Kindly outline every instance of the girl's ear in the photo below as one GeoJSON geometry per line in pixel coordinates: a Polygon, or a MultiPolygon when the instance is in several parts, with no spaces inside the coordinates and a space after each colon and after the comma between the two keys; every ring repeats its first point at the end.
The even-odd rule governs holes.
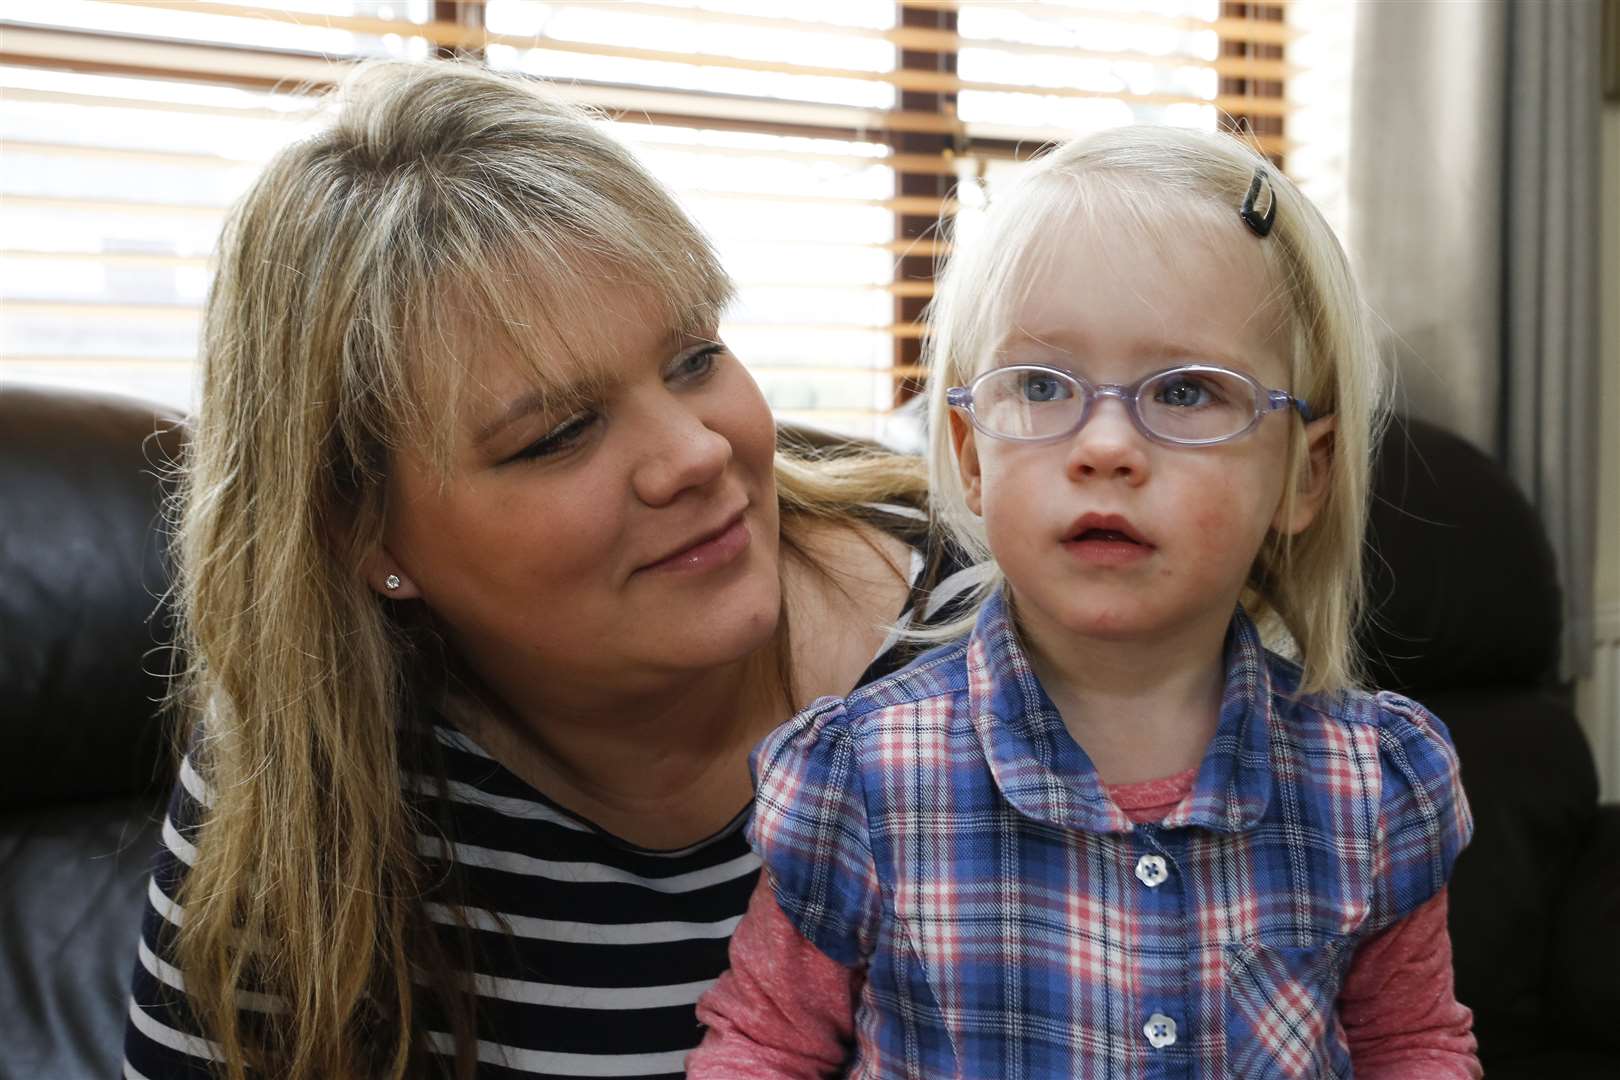
{"type": "Polygon", "coordinates": [[[418,599],[422,596],[415,583],[404,571],[385,545],[380,545],[362,560],[361,576],[374,591],[389,599],[396,600],[418,599]]]}
{"type": "Polygon", "coordinates": [[[976,449],[976,434],[971,423],[953,408],[949,413],[950,431],[956,459],[963,486],[965,501],[969,509],[976,515],[982,516],[981,477],[980,464],[976,449]]]}
{"type": "Polygon", "coordinates": [[[1329,494],[1335,443],[1335,417],[1330,415],[1308,422],[1305,426],[1306,455],[1297,476],[1297,484],[1291,500],[1285,498],[1279,506],[1271,527],[1279,533],[1291,536],[1301,534],[1317,517],[1329,494]]]}

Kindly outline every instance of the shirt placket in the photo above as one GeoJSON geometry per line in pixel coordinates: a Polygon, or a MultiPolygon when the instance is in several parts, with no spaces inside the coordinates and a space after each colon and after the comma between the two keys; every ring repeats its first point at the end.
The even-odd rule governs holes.
{"type": "Polygon", "coordinates": [[[1141,823],[1134,828],[1124,849],[1133,863],[1130,874],[1139,931],[1152,946],[1140,952],[1139,992],[1126,1037],[1144,1045],[1145,1075],[1152,1078],[1190,1078],[1196,1075],[1196,1063],[1192,1051],[1194,1028],[1188,897],[1180,857],[1179,831],[1141,823]]]}

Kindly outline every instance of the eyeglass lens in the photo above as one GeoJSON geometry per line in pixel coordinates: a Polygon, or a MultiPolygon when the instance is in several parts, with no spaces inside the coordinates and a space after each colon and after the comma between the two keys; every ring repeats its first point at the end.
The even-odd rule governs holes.
{"type": "MultiPolygon", "coordinates": [[[[1155,435],[1174,441],[1213,441],[1238,434],[1252,423],[1260,407],[1253,384],[1237,375],[1207,368],[1191,368],[1166,371],[1140,384],[1134,406],[1143,426],[1155,435]]],[[[1000,437],[1031,439],[1060,436],[1074,429],[1084,411],[1087,394],[1080,383],[1058,372],[1035,369],[1006,368],[988,372],[973,387],[973,408],[980,425],[1000,437]]]]}

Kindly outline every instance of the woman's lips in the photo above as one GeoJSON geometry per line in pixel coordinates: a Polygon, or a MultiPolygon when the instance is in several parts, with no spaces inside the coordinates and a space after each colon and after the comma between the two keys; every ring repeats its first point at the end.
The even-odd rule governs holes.
{"type": "Polygon", "coordinates": [[[719,568],[732,562],[744,552],[751,542],[751,535],[744,517],[740,515],[719,533],[643,568],[641,572],[654,573],[700,573],[719,568]]]}

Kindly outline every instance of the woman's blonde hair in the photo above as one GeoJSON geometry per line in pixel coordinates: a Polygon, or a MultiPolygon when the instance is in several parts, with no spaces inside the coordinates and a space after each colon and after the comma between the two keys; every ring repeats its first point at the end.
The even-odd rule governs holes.
{"type": "MultiPolygon", "coordinates": [[[[482,347],[505,349],[544,387],[561,349],[588,348],[599,283],[637,285],[679,330],[711,334],[732,290],[708,242],[660,185],[585,114],[552,98],[535,83],[453,63],[363,65],[339,91],[331,124],[276,156],[228,220],[203,325],[201,403],[182,466],[176,541],[179,638],[188,660],[174,695],[190,725],[189,752],[209,790],[195,855],[179,896],[186,917],[177,945],[189,1003],[218,1049],[222,1074],[291,1077],[405,1076],[433,1067],[411,1019],[418,994],[434,996],[448,1015],[458,1051],[446,1070],[468,1076],[476,1065],[471,996],[424,914],[415,830],[428,827],[403,796],[400,778],[434,753],[417,720],[444,693],[447,658],[432,625],[375,596],[359,570],[382,537],[388,457],[409,441],[447,469],[459,401],[469,382],[456,347],[474,327],[482,347]],[[273,994],[279,1010],[261,1027],[238,1020],[240,992],[273,994]]],[[[921,470],[877,453],[826,468],[785,460],[778,469],[788,548],[796,519],[838,516],[853,502],[922,492],[921,470]]]]}
{"type": "MultiPolygon", "coordinates": [[[[1373,448],[1385,417],[1384,378],[1368,315],[1344,253],[1323,217],[1288,178],[1247,145],[1231,136],[1156,126],[1127,126],[1064,144],[1031,165],[1007,190],[996,192],[982,225],[949,261],[936,290],[925,347],[930,373],[930,485],[934,517],[971,558],[987,563],[979,599],[1000,587],[981,520],[968,509],[951,439],[945,389],[968,383],[990,359],[1014,303],[1039,273],[1055,238],[1076,227],[1126,231],[1144,243],[1173,244],[1191,224],[1199,241],[1258,243],[1270,275],[1268,295],[1282,304],[1289,336],[1290,390],[1309,402],[1315,414],[1336,417],[1327,500],[1312,525],[1297,537],[1270,533],[1253,563],[1242,602],[1272,642],[1287,647],[1287,635],[1303,666],[1302,692],[1337,691],[1359,682],[1353,634],[1362,599],[1362,551],[1373,448]],[[1258,167],[1265,169],[1275,201],[1275,221],[1264,239],[1253,236],[1238,215],[1258,167]]],[[[1293,423],[1284,514],[1308,463],[1302,424],[1293,423]]]]}

